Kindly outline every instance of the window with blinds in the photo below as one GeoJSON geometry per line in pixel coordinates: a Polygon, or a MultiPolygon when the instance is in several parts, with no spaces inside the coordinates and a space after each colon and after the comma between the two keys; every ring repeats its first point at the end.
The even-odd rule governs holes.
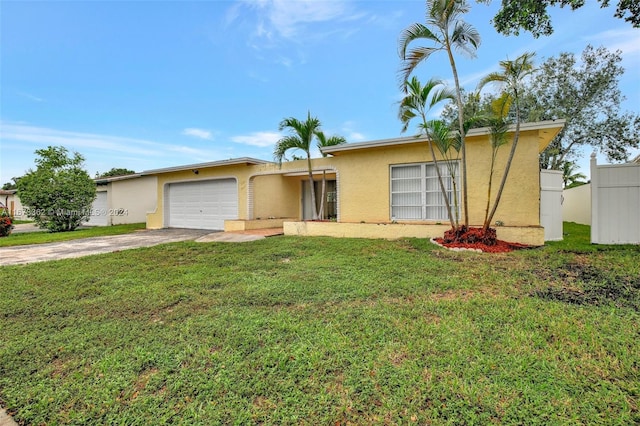
{"type": "MultiPolygon", "coordinates": [[[[391,166],[391,214],[392,220],[449,220],[448,214],[438,179],[435,163],[416,163],[418,164],[398,165],[391,166]]],[[[450,203],[453,209],[453,182],[446,164],[440,162],[438,165],[450,203]]],[[[458,179],[459,163],[454,163],[456,180],[458,179]]],[[[459,188],[458,180],[455,187],[459,188]]],[[[458,201],[460,196],[458,189],[458,201]]]]}

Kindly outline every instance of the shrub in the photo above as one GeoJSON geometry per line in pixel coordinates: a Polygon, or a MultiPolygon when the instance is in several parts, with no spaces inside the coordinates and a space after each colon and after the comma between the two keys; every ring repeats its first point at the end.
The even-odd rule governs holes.
{"type": "Polygon", "coordinates": [[[0,237],[8,236],[11,232],[13,228],[13,223],[12,219],[10,215],[7,211],[3,209],[0,213],[0,237]]]}

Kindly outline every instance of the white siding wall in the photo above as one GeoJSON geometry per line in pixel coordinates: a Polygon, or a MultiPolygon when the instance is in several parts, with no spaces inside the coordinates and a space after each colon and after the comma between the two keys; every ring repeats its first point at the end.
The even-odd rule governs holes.
{"type": "Polygon", "coordinates": [[[587,225],[591,225],[591,184],[587,184],[563,190],[563,203],[562,212],[564,221],[587,225]]]}
{"type": "Polygon", "coordinates": [[[640,244],[640,164],[597,165],[595,155],[592,155],[591,162],[592,215],[591,242],[599,244],[640,244]]]}

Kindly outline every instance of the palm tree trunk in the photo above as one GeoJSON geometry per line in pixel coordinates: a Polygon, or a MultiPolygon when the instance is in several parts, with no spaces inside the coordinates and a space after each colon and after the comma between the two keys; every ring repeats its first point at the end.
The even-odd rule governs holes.
{"type": "Polygon", "coordinates": [[[311,155],[307,154],[308,170],[308,176],[310,188],[311,201],[312,207],[312,220],[318,220],[318,213],[316,205],[315,187],[313,177],[312,165],[310,156],[311,155]]]}
{"type": "Polygon", "coordinates": [[[456,100],[458,108],[458,120],[461,143],[461,154],[462,170],[463,184],[462,182],[463,189],[464,221],[464,228],[468,230],[469,224],[468,202],[467,189],[467,172],[466,149],[464,126],[464,114],[462,101],[462,97],[457,70],[449,41],[447,38],[446,48],[449,59],[455,84],[456,92],[456,100]]]}
{"type": "Polygon", "coordinates": [[[485,233],[489,226],[492,221],[500,201],[502,194],[509,172],[515,153],[519,138],[520,130],[520,114],[518,102],[516,96],[516,129],[513,142],[507,162],[504,173],[502,177],[500,185],[491,211],[483,226],[483,230],[485,233]]]}
{"type": "Polygon", "coordinates": [[[322,185],[321,198],[319,212],[319,218],[322,220],[326,219],[325,218],[324,210],[324,206],[326,195],[326,172],[324,169],[323,171],[322,185]]]}
{"type": "Polygon", "coordinates": [[[449,218],[452,229],[457,229],[456,224],[454,221],[453,216],[447,194],[441,175],[439,167],[433,146],[433,141],[428,141],[433,161],[436,168],[438,179],[441,189],[442,195],[443,195],[449,218]]]}

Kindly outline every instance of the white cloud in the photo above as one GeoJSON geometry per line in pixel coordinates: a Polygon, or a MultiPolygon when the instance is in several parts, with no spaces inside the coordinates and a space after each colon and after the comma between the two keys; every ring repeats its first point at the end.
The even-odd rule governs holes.
{"type": "Polygon", "coordinates": [[[46,99],[41,98],[31,94],[23,92],[18,92],[18,96],[19,95],[32,101],[37,102],[42,102],[46,99]]]}
{"type": "Polygon", "coordinates": [[[196,128],[185,128],[182,133],[184,135],[207,140],[212,140],[213,138],[212,132],[208,130],[196,128]]]}
{"type": "Polygon", "coordinates": [[[608,49],[613,51],[617,50],[621,50],[625,56],[628,55],[640,55],[640,34],[637,29],[630,28],[626,29],[610,30],[598,33],[588,37],[586,37],[586,40],[592,42],[596,46],[601,45],[605,45],[608,49]]]}
{"type": "MultiPolygon", "coordinates": [[[[225,21],[227,26],[240,19],[247,19],[247,15],[255,18],[253,35],[251,36],[272,42],[277,38],[299,41],[301,36],[310,37],[317,37],[323,33],[316,31],[308,32],[308,25],[319,23],[352,21],[367,18],[366,14],[355,11],[352,2],[345,0],[322,1],[314,0],[241,0],[227,11],[225,21]],[[249,13],[241,13],[240,8],[249,9],[249,13]]],[[[347,34],[353,31],[353,27],[349,26],[347,34]]],[[[250,43],[254,47],[259,47],[254,43],[250,43]]]]}
{"type": "Polygon", "coordinates": [[[252,146],[261,147],[270,147],[274,145],[277,141],[283,137],[281,133],[269,131],[264,131],[262,132],[254,132],[248,135],[241,135],[235,136],[230,138],[233,142],[252,146]]]}
{"type": "Polygon", "coordinates": [[[2,122],[0,126],[0,140],[4,144],[9,141],[31,143],[39,147],[43,147],[47,145],[62,145],[71,150],[98,150],[116,154],[124,153],[147,157],[161,157],[166,156],[171,152],[179,152],[201,157],[209,157],[210,153],[206,151],[178,145],[166,144],[141,139],[70,131],[59,130],[22,124],[14,124],[2,122]]]}
{"type": "Polygon", "coordinates": [[[346,121],[341,127],[341,131],[348,142],[357,142],[366,140],[366,135],[355,130],[354,131],[355,123],[351,121],[346,121]]]}

